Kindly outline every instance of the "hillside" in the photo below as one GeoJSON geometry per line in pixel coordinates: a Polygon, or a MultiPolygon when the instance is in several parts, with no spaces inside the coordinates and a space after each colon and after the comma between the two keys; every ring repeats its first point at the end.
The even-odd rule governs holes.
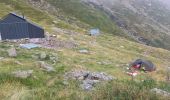
{"type": "Polygon", "coordinates": [[[159,88],[168,92],[170,92],[169,84],[166,79],[167,75],[167,69],[170,59],[169,55],[170,51],[158,48],[148,46],[131,41],[129,36],[120,37],[125,33],[107,16],[107,14],[102,11],[95,8],[90,8],[86,9],[86,5],[82,4],[77,0],[55,0],[56,2],[49,0],[49,2],[45,2],[42,0],[31,0],[36,2],[31,2],[28,0],[0,0],[0,16],[1,18],[10,12],[16,12],[21,15],[23,12],[27,19],[32,21],[44,27],[47,32],[52,35],[56,35],[53,41],[60,44],[53,48],[46,48],[44,47],[32,49],[24,49],[19,46],[20,42],[12,42],[6,41],[0,42],[0,98],[6,100],[25,100],[29,99],[34,100],[54,100],[58,99],[65,100],[93,100],[100,99],[98,100],[109,99],[126,99],[145,100],[149,99],[158,100],[167,100],[167,97],[157,95],[149,91],[153,88],[159,88]],[[65,83],[64,74],[72,70],[85,70],[95,72],[104,72],[116,78],[115,80],[99,84],[91,91],[85,91],[78,85],[82,83],[76,80],[68,80],[68,83],[65,83]],[[130,76],[125,73],[129,63],[138,58],[141,58],[151,60],[157,67],[157,71],[150,73],[142,73],[139,75],[132,81],[130,76]],[[33,70],[32,76],[25,79],[13,77],[11,73],[19,70],[33,70]],[[38,66],[39,60],[49,64],[54,67],[55,72],[47,72],[41,69],[39,65],[38,66]],[[94,37],[88,35],[88,29],[92,27],[99,27],[104,31],[98,36],[94,37]],[[17,57],[9,57],[7,51],[10,47],[15,47],[17,51],[17,57]],[[40,59],[35,56],[43,54],[49,56],[45,59],[40,59]],[[85,50],[89,52],[81,53],[80,50],[85,50]],[[55,58],[55,62],[50,58],[51,56],[55,58]],[[46,4],[46,9],[41,5],[46,4]],[[57,5],[55,8],[52,4],[57,5]],[[84,14],[80,14],[83,10],[84,14]],[[94,13],[88,11],[96,11],[94,13]],[[56,10],[56,7],[61,8],[56,10]],[[122,33],[118,35],[119,32],[123,32],[122,33]],[[41,3],[37,2],[41,1],[41,3]]]}
{"type": "Polygon", "coordinates": [[[110,33],[125,37],[129,39],[133,38],[137,42],[157,47],[165,48],[166,49],[170,49],[169,40],[170,39],[169,32],[169,25],[170,23],[168,19],[169,19],[170,10],[162,3],[157,0],[120,0],[111,0],[107,1],[103,0],[68,0],[65,1],[61,0],[48,0],[46,1],[52,4],[50,5],[57,9],[61,12],[63,13],[64,11],[64,16],[72,17],[75,17],[76,19],[88,24],[92,27],[96,27],[99,28],[107,33],[110,33]]]}

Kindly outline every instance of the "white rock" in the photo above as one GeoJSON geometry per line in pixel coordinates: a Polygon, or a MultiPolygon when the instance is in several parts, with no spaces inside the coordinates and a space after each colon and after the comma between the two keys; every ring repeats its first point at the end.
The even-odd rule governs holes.
{"type": "Polygon", "coordinates": [[[80,53],[87,54],[89,53],[89,51],[85,49],[81,50],[79,50],[80,53]]]}
{"type": "Polygon", "coordinates": [[[4,59],[4,57],[0,57],[0,60],[4,59]]]}
{"type": "Polygon", "coordinates": [[[13,77],[23,78],[27,78],[31,76],[33,72],[33,70],[21,71],[22,70],[14,72],[11,73],[15,76],[13,77]]]}

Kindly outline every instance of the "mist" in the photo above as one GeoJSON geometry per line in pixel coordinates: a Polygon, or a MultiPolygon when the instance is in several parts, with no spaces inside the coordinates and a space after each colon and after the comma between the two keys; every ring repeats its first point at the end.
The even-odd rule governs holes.
{"type": "Polygon", "coordinates": [[[170,8],[170,0],[158,0],[169,6],[170,8]]]}

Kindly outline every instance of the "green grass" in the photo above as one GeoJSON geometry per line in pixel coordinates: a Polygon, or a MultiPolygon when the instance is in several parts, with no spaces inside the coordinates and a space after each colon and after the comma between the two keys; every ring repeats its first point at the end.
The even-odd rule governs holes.
{"type": "Polygon", "coordinates": [[[47,0],[52,3],[51,4],[57,8],[58,8],[66,14],[66,15],[75,17],[79,19],[81,21],[87,24],[91,25],[92,28],[98,28],[102,30],[103,31],[114,34],[121,35],[122,32],[121,32],[115,24],[110,18],[110,17],[103,12],[99,10],[95,9],[92,8],[87,6],[88,5],[83,4],[78,0],[47,0]]]}
{"type": "MultiPolygon", "coordinates": [[[[161,96],[157,96],[151,93],[148,93],[149,90],[156,87],[169,91],[169,85],[164,81],[166,77],[166,72],[164,69],[169,63],[168,57],[169,51],[146,46],[125,40],[124,38],[116,37],[111,36],[108,34],[101,35],[95,38],[84,34],[78,34],[72,36],[80,46],[75,49],[66,49],[64,48],[59,51],[55,50],[50,50],[41,48],[28,50],[15,47],[17,48],[18,56],[15,58],[10,58],[7,54],[3,55],[6,58],[0,62],[0,86],[5,86],[6,92],[0,92],[2,98],[6,99],[11,98],[15,95],[10,89],[17,88],[16,91],[20,91],[17,98],[31,99],[36,100],[46,100],[48,99],[53,100],[58,99],[85,100],[94,99],[92,100],[101,99],[99,100],[108,99],[129,99],[127,100],[135,99],[139,100],[146,99],[150,99],[154,100],[165,99],[165,98],[161,96]],[[102,84],[98,84],[95,90],[88,92],[82,90],[79,86],[79,82],[70,80],[69,85],[64,85],[63,82],[64,79],[63,76],[65,72],[72,70],[73,69],[84,69],[88,70],[93,71],[105,72],[118,78],[117,80],[108,83],[102,84]],[[127,76],[124,72],[126,67],[126,64],[140,57],[152,60],[157,67],[157,72],[146,74],[142,74],[136,77],[134,81],[131,81],[131,77],[127,76]],[[38,67],[36,58],[35,60],[30,57],[36,53],[34,52],[42,53],[40,52],[45,52],[49,55],[50,54],[56,54],[59,58],[59,62],[53,65],[56,71],[52,73],[45,72],[38,67]],[[25,70],[30,69],[34,70],[32,77],[27,79],[21,79],[12,77],[10,73],[14,71],[20,70],[25,70]],[[90,50],[90,54],[81,54],[77,51],[82,48],[90,50]],[[101,65],[96,62],[107,61],[111,62],[111,64],[105,65],[101,65]],[[152,51],[152,53],[146,56],[142,53],[146,51],[152,51]],[[24,65],[19,65],[15,62],[18,61],[24,65]],[[6,87],[5,83],[11,86],[6,87]],[[12,84],[19,84],[18,87],[12,84]],[[90,44],[93,40],[94,44],[90,44]],[[5,95],[10,94],[9,97],[5,95]]],[[[1,49],[0,54],[2,50],[5,53],[10,46],[0,42],[1,49]]],[[[51,63],[47,58],[45,62],[51,63]]],[[[63,37],[67,37],[71,35],[65,35],[63,37]]],[[[14,45],[17,46],[17,44],[14,45]]]]}
{"type": "MultiPolygon", "coordinates": [[[[123,38],[112,35],[106,33],[96,37],[92,37],[87,35],[86,31],[79,30],[79,34],[72,35],[61,33],[57,35],[60,36],[59,40],[69,40],[71,37],[78,44],[77,48],[70,49],[62,48],[58,50],[39,48],[29,50],[20,48],[18,43],[0,42],[0,56],[4,57],[4,59],[0,60],[0,98],[6,100],[72,100],[113,100],[111,99],[120,100],[133,100],[158,100],[167,99],[166,97],[158,96],[147,91],[153,88],[160,88],[170,92],[169,85],[165,80],[166,76],[166,72],[165,68],[169,65],[169,56],[170,52],[166,50],[147,46],[130,41],[123,38]],[[69,80],[69,85],[63,84],[64,79],[63,75],[67,72],[74,69],[81,69],[93,71],[104,72],[117,78],[117,80],[113,80],[112,82],[99,84],[96,86],[95,90],[88,92],[82,90],[79,86],[80,82],[73,80],[69,80]],[[157,67],[157,71],[152,73],[145,74],[141,74],[132,81],[130,76],[126,75],[124,71],[126,71],[127,64],[134,60],[139,58],[150,59],[157,67]],[[55,54],[59,59],[58,63],[53,63],[48,59],[42,60],[50,64],[55,68],[55,72],[46,72],[40,69],[37,63],[40,60],[32,58],[32,55],[36,55],[42,52],[46,52],[47,55],[55,54]],[[24,70],[28,70],[30,69],[34,71],[32,77],[25,79],[16,78],[11,75],[12,71],[24,70]],[[18,55],[15,59],[8,56],[7,51],[11,46],[12,44],[17,50],[18,55]],[[90,54],[83,54],[79,53],[79,49],[86,49],[90,51],[90,54]],[[102,65],[98,63],[104,61],[111,63],[102,65]],[[20,62],[21,64],[16,63],[20,62]]],[[[55,31],[51,30],[51,26],[54,27],[51,23],[55,18],[51,15],[47,15],[41,11],[33,8],[29,6],[23,2],[16,2],[15,0],[11,0],[1,1],[0,2],[0,10],[3,16],[10,11],[14,10],[25,12],[27,16],[34,21],[46,27],[48,31],[56,34],[55,31]],[[39,16],[40,13],[43,16],[39,16]]],[[[65,28],[74,30],[73,25],[63,21],[59,27],[61,28],[65,28]]],[[[61,1],[59,3],[63,4],[61,1]]],[[[99,15],[99,19],[101,18],[99,15]]]]}

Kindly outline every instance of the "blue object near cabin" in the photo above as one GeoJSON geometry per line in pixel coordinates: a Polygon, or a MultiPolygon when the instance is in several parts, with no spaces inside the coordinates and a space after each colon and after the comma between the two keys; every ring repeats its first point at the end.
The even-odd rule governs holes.
{"type": "Polygon", "coordinates": [[[99,35],[100,34],[100,30],[98,29],[91,29],[90,31],[90,35],[93,36],[99,35]]]}
{"type": "Polygon", "coordinates": [[[29,49],[40,47],[42,46],[36,44],[30,43],[26,44],[20,44],[21,49],[22,48],[29,49]]]}
{"type": "Polygon", "coordinates": [[[37,25],[27,21],[24,17],[19,16],[13,13],[10,13],[1,20],[0,21],[0,37],[1,37],[0,39],[4,40],[9,39],[15,39],[30,38],[42,38],[46,37],[44,35],[44,29],[37,25]]]}

